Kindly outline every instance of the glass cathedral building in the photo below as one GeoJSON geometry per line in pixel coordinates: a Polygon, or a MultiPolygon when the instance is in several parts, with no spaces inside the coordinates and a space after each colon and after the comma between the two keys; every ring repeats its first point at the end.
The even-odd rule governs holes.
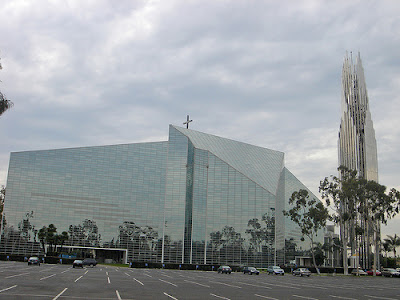
{"type": "MultiPolygon", "coordinates": [[[[121,262],[135,262],[216,265],[220,264],[265,266],[288,263],[296,255],[306,254],[310,243],[301,241],[301,232],[295,224],[283,215],[282,211],[288,208],[288,200],[293,192],[306,188],[284,165],[284,153],[188,129],[170,125],[168,141],[36,151],[11,152],[0,247],[0,253],[19,255],[43,255],[43,246],[40,242],[38,232],[44,226],[55,225],[57,233],[68,232],[68,238],[62,246],[70,251],[89,250],[100,260],[109,257],[121,262]]],[[[317,239],[323,242],[323,234],[319,234],[317,239]]]]}

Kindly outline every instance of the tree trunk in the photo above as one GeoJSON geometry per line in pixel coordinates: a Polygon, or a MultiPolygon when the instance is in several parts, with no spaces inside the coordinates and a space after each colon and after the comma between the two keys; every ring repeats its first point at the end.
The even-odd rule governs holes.
{"type": "Polygon", "coordinates": [[[314,245],[313,240],[311,237],[311,251],[312,253],[313,263],[318,275],[320,275],[320,272],[318,266],[317,268],[315,257],[313,245],[314,245]]]}
{"type": "Polygon", "coordinates": [[[347,238],[345,232],[344,223],[342,220],[340,223],[340,233],[342,241],[343,246],[343,250],[342,257],[343,261],[344,275],[348,275],[348,268],[347,249],[347,238]]]}
{"type": "Polygon", "coordinates": [[[378,263],[378,256],[379,254],[377,232],[378,231],[374,230],[374,242],[375,250],[374,257],[373,270],[373,274],[374,278],[376,276],[376,272],[378,263]]]}

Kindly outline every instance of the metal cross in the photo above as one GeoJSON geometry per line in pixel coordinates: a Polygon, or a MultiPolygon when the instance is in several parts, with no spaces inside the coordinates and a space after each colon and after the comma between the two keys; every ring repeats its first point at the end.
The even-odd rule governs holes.
{"type": "Polygon", "coordinates": [[[193,121],[194,120],[190,120],[189,117],[189,115],[187,115],[187,121],[182,124],[186,125],[187,130],[189,127],[189,123],[193,121]]]}

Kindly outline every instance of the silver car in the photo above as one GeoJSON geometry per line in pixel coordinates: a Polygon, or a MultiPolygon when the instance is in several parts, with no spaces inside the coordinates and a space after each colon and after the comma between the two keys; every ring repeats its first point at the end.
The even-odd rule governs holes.
{"type": "Polygon", "coordinates": [[[293,270],[292,275],[297,276],[295,275],[301,276],[305,276],[309,277],[311,275],[311,271],[309,269],[305,268],[299,268],[295,270],[293,270]]]}
{"type": "Polygon", "coordinates": [[[284,273],[284,270],[282,269],[278,266],[271,266],[267,268],[267,273],[269,274],[278,275],[282,275],[283,277],[284,273]]]}

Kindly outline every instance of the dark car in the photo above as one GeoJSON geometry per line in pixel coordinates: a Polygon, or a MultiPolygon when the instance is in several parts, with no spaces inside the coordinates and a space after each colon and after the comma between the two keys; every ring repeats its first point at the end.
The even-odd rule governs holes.
{"type": "Polygon", "coordinates": [[[231,274],[232,270],[229,266],[220,266],[217,271],[219,272],[217,273],[222,273],[223,275],[223,273],[227,274],[231,274]]]}
{"type": "Polygon", "coordinates": [[[297,276],[295,275],[301,276],[305,276],[309,277],[311,275],[311,271],[309,269],[305,268],[299,268],[295,270],[293,270],[292,275],[297,276]]]}
{"type": "Polygon", "coordinates": [[[392,268],[386,268],[384,269],[383,269],[381,273],[382,273],[382,276],[389,277],[400,277],[400,271],[399,273],[396,269],[392,268]]]}
{"type": "Polygon", "coordinates": [[[243,272],[245,274],[253,275],[254,274],[259,275],[260,272],[254,267],[244,267],[243,272]]]}
{"type": "Polygon", "coordinates": [[[85,266],[89,266],[93,267],[97,265],[97,261],[95,259],[91,258],[87,258],[83,260],[83,265],[85,266]]]}
{"type": "Polygon", "coordinates": [[[37,257],[30,257],[28,261],[28,265],[36,265],[40,266],[40,259],[37,257]]]}
{"type": "Polygon", "coordinates": [[[74,260],[73,264],[73,268],[78,267],[84,268],[83,267],[83,261],[81,260],[74,260]]]}

